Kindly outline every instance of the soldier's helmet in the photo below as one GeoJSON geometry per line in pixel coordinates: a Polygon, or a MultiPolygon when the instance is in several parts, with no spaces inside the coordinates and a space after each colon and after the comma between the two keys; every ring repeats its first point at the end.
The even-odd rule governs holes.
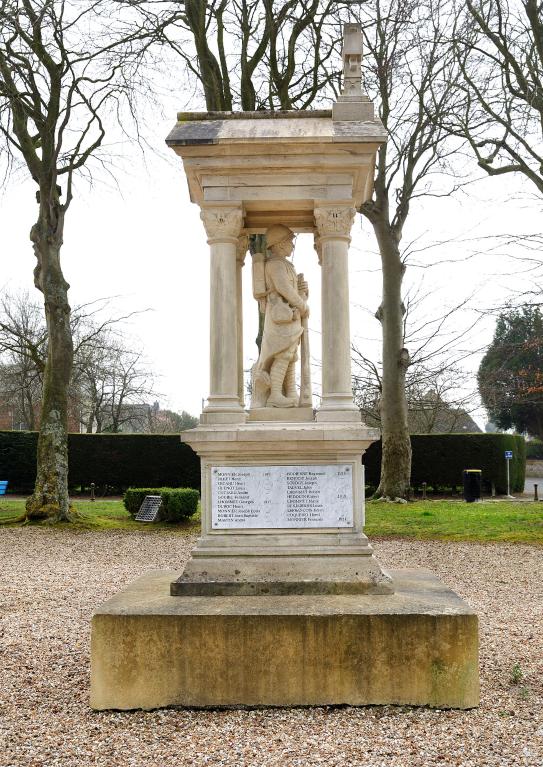
{"type": "Polygon", "coordinates": [[[266,240],[267,248],[270,248],[292,237],[293,233],[289,227],[281,224],[274,224],[267,229],[266,234],[266,240]]]}

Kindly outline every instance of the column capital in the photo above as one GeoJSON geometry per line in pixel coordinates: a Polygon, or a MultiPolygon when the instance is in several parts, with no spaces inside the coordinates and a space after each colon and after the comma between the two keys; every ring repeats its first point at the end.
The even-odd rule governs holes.
{"type": "Polygon", "coordinates": [[[243,222],[243,213],[241,208],[222,207],[206,208],[201,210],[200,217],[204,225],[208,239],[208,244],[212,244],[220,242],[229,242],[238,246],[238,240],[243,222]]]}
{"type": "Polygon", "coordinates": [[[356,211],[354,207],[350,206],[318,206],[314,211],[316,227],[319,237],[317,242],[320,243],[329,239],[342,239],[350,241],[350,233],[356,211]]]}

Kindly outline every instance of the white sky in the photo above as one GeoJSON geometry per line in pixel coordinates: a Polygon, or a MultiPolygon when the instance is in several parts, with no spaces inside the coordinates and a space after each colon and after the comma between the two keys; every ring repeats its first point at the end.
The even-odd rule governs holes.
{"type": "MultiPolygon", "coordinates": [[[[93,189],[81,186],[68,212],[62,258],[66,278],[71,285],[70,296],[72,306],[107,296],[116,296],[109,311],[121,314],[129,310],[152,309],[132,320],[128,332],[144,348],[147,359],[159,375],[157,386],[161,406],[200,414],[202,398],[208,395],[209,255],[198,207],[190,203],[181,160],[164,147],[164,139],[176,120],[174,112],[150,129],[149,142],[163,153],[163,157],[148,152],[145,163],[140,152],[126,144],[126,162],[118,176],[120,191],[98,181],[93,189]]],[[[498,180],[486,179],[474,185],[458,199],[427,199],[415,203],[405,233],[405,243],[419,237],[419,244],[476,238],[493,233],[534,232],[541,228],[540,204],[521,195],[521,181],[509,176],[498,180]]],[[[474,308],[482,310],[502,300],[519,281],[512,276],[519,266],[500,255],[485,254],[463,261],[475,244],[453,241],[420,253],[418,260],[426,264],[447,260],[459,261],[426,269],[408,268],[405,280],[406,290],[424,278],[425,316],[436,316],[475,290],[474,308]]],[[[28,236],[37,209],[34,186],[18,174],[0,197],[0,252],[2,268],[0,283],[4,291],[34,290],[32,279],[34,258],[28,236]]],[[[380,326],[373,316],[380,299],[379,261],[369,223],[356,216],[350,257],[351,291],[351,331],[354,341],[373,358],[378,359],[380,326]]],[[[310,235],[300,235],[296,244],[295,267],[306,274],[310,287],[311,350],[317,374],[320,355],[320,273],[310,235]]],[[[255,357],[256,305],[251,295],[249,255],[244,272],[245,369],[255,357]]],[[[478,348],[490,343],[495,319],[488,317],[481,322],[469,348],[478,348]]],[[[466,310],[452,320],[455,328],[470,321],[473,312],[466,310]]],[[[480,355],[470,358],[466,365],[476,371],[480,355]]],[[[481,410],[476,418],[482,426],[485,418],[481,410]]]]}

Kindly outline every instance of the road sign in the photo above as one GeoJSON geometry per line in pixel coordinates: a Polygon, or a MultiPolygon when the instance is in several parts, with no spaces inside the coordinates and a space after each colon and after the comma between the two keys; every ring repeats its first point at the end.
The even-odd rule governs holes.
{"type": "Polygon", "coordinates": [[[506,467],[507,483],[507,497],[510,498],[512,497],[510,493],[510,461],[513,457],[513,451],[507,450],[505,452],[506,467]]]}

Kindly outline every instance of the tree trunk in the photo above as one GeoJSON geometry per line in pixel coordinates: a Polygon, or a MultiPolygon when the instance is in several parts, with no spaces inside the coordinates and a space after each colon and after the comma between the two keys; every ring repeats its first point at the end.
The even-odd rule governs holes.
{"type": "Polygon", "coordinates": [[[393,500],[406,497],[410,485],[411,465],[411,445],[408,424],[408,411],[405,387],[406,372],[409,365],[409,352],[404,346],[403,317],[405,310],[401,295],[402,282],[405,269],[400,257],[399,247],[388,220],[372,220],[378,242],[382,261],[383,292],[381,305],[376,314],[382,326],[383,344],[382,348],[383,368],[380,408],[382,439],[382,457],[380,483],[375,496],[393,500]]]}
{"type": "Polygon", "coordinates": [[[34,431],[36,426],[35,404],[33,401],[31,393],[27,392],[26,396],[27,397],[23,396],[23,410],[22,414],[23,418],[26,423],[26,428],[31,431],[34,431]]]}
{"type": "Polygon", "coordinates": [[[43,381],[42,404],[37,453],[37,473],[34,494],[27,500],[26,515],[28,519],[51,518],[56,521],[71,521],[68,487],[67,409],[68,391],[73,361],[73,345],[70,324],[70,307],[68,303],[68,285],[63,276],[60,263],[60,251],[62,244],[64,220],[64,212],[58,200],[58,193],[54,192],[48,200],[40,203],[40,215],[30,234],[37,262],[34,274],[35,285],[43,293],[48,334],[48,352],[43,381]]]}

